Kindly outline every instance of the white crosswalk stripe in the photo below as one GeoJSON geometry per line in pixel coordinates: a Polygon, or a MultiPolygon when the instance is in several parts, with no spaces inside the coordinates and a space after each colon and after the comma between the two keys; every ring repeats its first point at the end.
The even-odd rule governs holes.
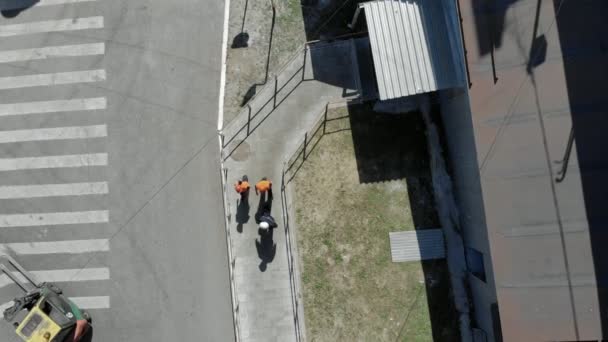
{"type": "Polygon", "coordinates": [[[76,254],[98,252],[105,252],[109,251],[109,239],[89,239],[87,240],[78,240],[56,241],[35,242],[15,243],[0,244],[0,248],[18,255],[35,255],[58,254],[76,254]]]}
{"type": "Polygon", "coordinates": [[[0,116],[28,115],[33,114],[39,114],[59,112],[98,110],[106,109],[107,105],[106,98],[102,97],[97,98],[89,98],[65,100],[40,101],[20,103],[4,104],[0,104],[0,116]]]}
{"type": "Polygon", "coordinates": [[[88,167],[91,166],[108,166],[108,157],[107,153],[96,153],[94,154],[60,155],[56,156],[33,157],[13,158],[0,158],[0,171],[9,171],[33,169],[60,168],[88,167]]]}
{"type": "Polygon", "coordinates": [[[106,210],[98,210],[94,211],[84,211],[45,213],[12,214],[0,215],[0,228],[38,226],[46,226],[65,225],[80,224],[107,223],[109,220],[109,212],[106,210]]]}
{"type": "Polygon", "coordinates": [[[39,60],[51,58],[66,57],[73,57],[97,55],[102,55],[105,51],[105,43],[94,43],[92,44],[64,45],[60,46],[53,46],[37,48],[4,51],[0,51],[0,63],[5,63],[35,60],[39,60]]]}
{"type": "Polygon", "coordinates": [[[23,130],[0,131],[0,144],[5,143],[11,143],[33,141],[64,140],[73,139],[84,139],[106,137],[107,135],[107,129],[106,125],[94,125],[92,126],[60,127],[54,128],[29,129],[23,130]]]}
{"type": "MultiPolygon", "coordinates": [[[[68,298],[80,308],[86,310],[95,309],[106,309],[110,308],[110,300],[109,296],[91,296],[87,297],[70,297],[68,298]]],[[[13,306],[14,302],[12,301],[0,305],[0,312],[2,312],[9,307],[13,306]]]]}
{"type": "Polygon", "coordinates": [[[78,83],[87,83],[104,81],[106,78],[105,70],[84,70],[86,71],[63,72],[58,73],[38,74],[18,76],[0,77],[0,90],[24,88],[30,87],[45,86],[62,85],[78,83]]]}
{"type": "Polygon", "coordinates": [[[79,308],[86,309],[106,309],[110,308],[110,296],[89,296],[87,297],[70,297],[69,299],[75,303],[79,308]]]}
{"type": "MultiPolygon", "coordinates": [[[[16,240],[4,241],[0,235],[0,250],[13,255],[18,260],[24,258],[29,266],[46,259],[31,271],[36,280],[61,283],[70,282],[70,299],[82,309],[110,309],[110,298],[106,289],[97,294],[90,291],[110,279],[110,269],[104,266],[80,268],[83,259],[110,253],[110,213],[107,207],[109,184],[102,179],[92,179],[108,171],[109,154],[98,149],[109,139],[108,125],[102,121],[109,106],[103,89],[84,85],[106,81],[106,71],[95,62],[94,67],[76,67],[92,56],[96,61],[106,53],[106,44],[103,40],[93,41],[94,35],[82,31],[104,29],[104,17],[95,15],[88,7],[94,8],[98,0],[38,0],[33,6],[32,17],[42,18],[36,21],[10,23],[5,21],[0,27],[0,39],[7,42],[2,46],[14,46],[0,51],[0,92],[0,146],[5,152],[5,158],[0,158],[0,170],[6,177],[0,188],[0,197],[4,209],[0,215],[0,229],[16,240]],[[8,63],[32,62],[32,69],[17,69],[8,63]],[[72,7],[90,14],[86,17],[71,17],[72,7]],[[71,229],[81,232],[76,239],[66,239],[65,232],[71,229]],[[44,11],[67,17],[44,17],[44,11]],[[79,288],[85,288],[87,296],[78,296],[79,288]],[[7,102],[14,93],[20,100],[7,102]],[[60,147],[64,152],[45,152],[60,147]],[[42,269],[41,265],[52,265],[54,269],[42,269]],[[17,234],[22,231],[27,232],[21,240],[17,234]],[[95,229],[95,238],[86,238],[95,229]],[[53,63],[57,63],[63,67],[53,69],[53,63]],[[1,74],[2,70],[11,70],[10,74],[1,74]],[[63,66],[76,66],[70,70],[63,66]],[[77,201],[79,208],[72,207],[77,201]],[[87,173],[95,168],[93,175],[87,173]]],[[[0,293],[7,294],[18,289],[9,286],[13,281],[6,275],[0,273],[0,293]]],[[[11,305],[10,298],[0,298],[0,311],[11,305]]],[[[9,5],[18,8],[20,0],[11,0],[9,5]]]]}
{"type": "Polygon", "coordinates": [[[8,37],[42,33],[82,30],[89,29],[99,29],[104,27],[104,22],[103,17],[99,16],[94,17],[67,19],[42,21],[7,25],[0,25],[0,37],[8,37]]]}
{"type": "MultiPolygon", "coordinates": [[[[108,280],[110,276],[109,268],[84,268],[82,269],[66,269],[42,270],[28,271],[40,282],[73,282],[103,280],[108,280]]],[[[14,283],[5,273],[0,276],[0,289],[14,283]]],[[[22,282],[27,283],[27,279],[24,278],[20,272],[12,272],[22,282]]]]}
{"type": "Polygon", "coordinates": [[[75,196],[92,195],[108,194],[108,186],[107,182],[91,182],[89,183],[78,183],[56,184],[27,185],[11,186],[0,186],[0,199],[38,198],[43,197],[75,196]]]}
{"type": "Polygon", "coordinates": [[[35,4],[37,7],[42,6],[63,5],[66,4],[71,4],[87,2],[92,2],[97,0],[39,0],[39,2],[35,4]]]}

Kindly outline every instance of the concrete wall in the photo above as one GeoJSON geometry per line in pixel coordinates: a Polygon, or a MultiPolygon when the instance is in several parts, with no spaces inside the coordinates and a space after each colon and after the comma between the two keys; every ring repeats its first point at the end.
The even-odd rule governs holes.
{"type": "Polygon", "coordinates": [[[487,341],[495,341],[493,330],[493,323],[490,309],[491,305],[497,301],[492,265],[491,255],[485,219],[476,149],[467,89],[444,90],[440,94],[442,119],[447,145],[449,162],[452,167],[454,191],[460,214],[460,225],[463,232],[465,247],[469,247],[483,253],[486,278],[486,283],[471,274],[468,276],[474,310],[471,316],[475,326],[487,332],[487,341]]]}

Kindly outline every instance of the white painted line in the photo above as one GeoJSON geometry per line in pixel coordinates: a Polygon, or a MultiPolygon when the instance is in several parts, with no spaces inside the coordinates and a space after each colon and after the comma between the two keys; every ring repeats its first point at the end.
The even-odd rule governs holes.
{"type": "Polygon", "coordinates": [[[89,297],[68,297],[77,306],[82,309],[110,309],[110,296],[91,296],[89,297]]]}
{"type": "Polygon", "coordinates": [[[55,20],[32,22],[8,25],[0,25],[0,37],[9,37],[23,35],[42,33],[68,31],[90,29],[98,29],[104,27],[104,21],[102,16],[79,18],[55,20]]]}
{"type": "Polygon", "coordinates": [[[0,247],[4,247],[10,251],[18,255],[64,254],[76,254],[96,252],[105,252],[109,251],[109,239],[92,239],[88,240],[78,240],[56,241],[36,242],[14,243],[1,244],[0,247]]]}
{"type": "Polygon", "coordinates": [[[219,94],[218,117],[218,121],[217,126],[218,132],[222,130],[223,126],[224,108],[225,87],[226,77],[226,70],[227,48],[228,39],[229,19],[230,0],[225,0],[224,18],[223,31],[222,41],[221,62],[220,85],[219,94]]]}
{"type": "Polygon", "coordinates": [[[11,214],[0,215],[0,228],[35,226],[43,226],[62,225],[81,224],[104,223],[109,222],[109,212],[105,209],[100,211],[61,212],[47,213],[11,214]]]}
{"type": "Polygon", "coordinates": [[[5,63],[35,60],[40,60],[49,58],[64,57],[73,57],[97,55],[101,55],[105,53],[105,43],[94,43],[92,44],[64,45],[60,46],[53,46],[37,48],[14,50],[0,51],[0,63],[5,63]]]}
{"type": "Polygon", "coordinates": [[[38,198],[43,197],[76,196],[108,194],[108,182],[91,182],[89,183],[77,183],[55,184],[26,185],[14,186],[0,186],[0,199],[38,198]]]}
{"type": "MultiPolygon", "coordinates": [[[[85,268],[83,269],[63,269],[49,270],[29,271],[38,282],[69,282],[105,280],[110,279],[109,268],[85,268]]],[[[14,283],[5,273],[0,276],[0,289],[14,283]]],[[[16,271],[12,273],[20,280],[25,283],[28,283],[21,273],[16,271]]]]}
{"type": "Polygon", "coordinates": [[[99,153],[97,154],[60,155],[56,156],[35,157],[17,158],[0,158],[0,171],[9,171],[31,169],[62,168],[82,167],[93,166],[108,166],[108,157],[107,153],[99,153]]]}
{"type": "Polygon", "coordinates": [[[30,87],[59,85],[79,83],[86,83],[104,81],[106,78],[105,70],[84,70],[86,71],[64,72],[58,73],[40,74],[5,77],[0,77],[0,90],[7,89],[14,89],[30,87]]]}
{"type": "Polygon", "coordinates": [[[12,143],[34,141],[65,140],[74,139],[85,139],[107,137],[107,126],[105,125],[81,126],[32,129],[20,130],[0,131],[0,144],[5,143],[12,143]]]}
{"type": "MultiPolygon", "coordinates": [[[[90,297],[69,297],[70,300],[76,304],[79,308],[84,309],[110,309],[110,301],[109,296],[92,296],[90,297]]],[[[1,312],[10,307],[15,303],[11,301],[7,303],[0,304],[0,312],[1,312]]]]}
{"type": "Polygon", "coordinates": [[[97,1],[95,0],[39,0],[39,2],[37,2],[35,6],[49,6],[56,5],[71,4],[84,2],[88,2],[97,1]]]}
{"type": "Polygon", "coordinates": [[[0,116],[22,115],[48,113],[59,112],[82,111],[93,110],[101,110],[106,109],[107,105],[106,97],[100,97],[98,98],[89,98],[66,100],[43,101],[5,104],[0,104],[0,116]]]}

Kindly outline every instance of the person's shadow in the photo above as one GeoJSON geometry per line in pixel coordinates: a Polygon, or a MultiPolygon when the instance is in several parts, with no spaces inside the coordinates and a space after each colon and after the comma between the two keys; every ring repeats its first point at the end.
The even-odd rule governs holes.
{"type": "Polygon", "coordinates": [[[272,204],[273,198],[272,189],[270,189],[270,190],[266,192],[260,193],[259,198],[258,208],[257,208],[255,216],[255,220],[259,225],[260,221],[259,219],[263,214],[264,212],[271,213],[272,204]]]}
{"type": "Polygon", "coordinates": [[[273,228],[269,228],[268,230],[259,229],[258,232],[260,238],[255,241],[257,251],[258,255],[261,260],[259,267],[260,271],[263,272],[267,269],[267,264],[272,262],[276,254],[276,244],[273,240],[273,228]]]}
{"type": "Polygon", "coordinates": [[[243,231],[243,225],[248,222],[250,217],[249,215],[250,207],[248,199],[244,199],[246,200],[237,200],[237,211],[235,217],[235,219],[237,223],[237,232],[242,233],[243,231]]]}
{"type": "Polygon", "coordinates": [[[1,15],[5,18],[13,18],[19,15],[23,11],[35,5],[40,0],[0,0],[0,11],[1,15]]]}

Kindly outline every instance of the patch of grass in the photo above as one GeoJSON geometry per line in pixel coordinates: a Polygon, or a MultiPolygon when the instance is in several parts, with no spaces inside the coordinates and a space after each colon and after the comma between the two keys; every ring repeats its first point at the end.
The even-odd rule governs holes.
{"type": "MultiPolygon", "coordinates": [[[[352,136],[349,130],[342,131],[324,136],[317,147],[310,155],[294,179],[297,231],[299,251],[303,269],[302,280],[307,336],[310,341],[429,341],[433,339],[422,266],[420,262],[406,263],[393,263],[390,257],[389,232],[414,229],[405,179],[360,185],[352,136]]],[[[332,113],[335,118],[341,113],[332,113]]]]}
{"type": "MultiPolygon", "coordinates": [[[[300,0],[275,0],[277,12],[275,31],[273,38],[273,42],[274,48],[271,55],[271,64],[277,68],[281,67],[306,41],[303,18],[300,0]]],[[[278,70],[270,68],[274,72],[278,70]]]]}

